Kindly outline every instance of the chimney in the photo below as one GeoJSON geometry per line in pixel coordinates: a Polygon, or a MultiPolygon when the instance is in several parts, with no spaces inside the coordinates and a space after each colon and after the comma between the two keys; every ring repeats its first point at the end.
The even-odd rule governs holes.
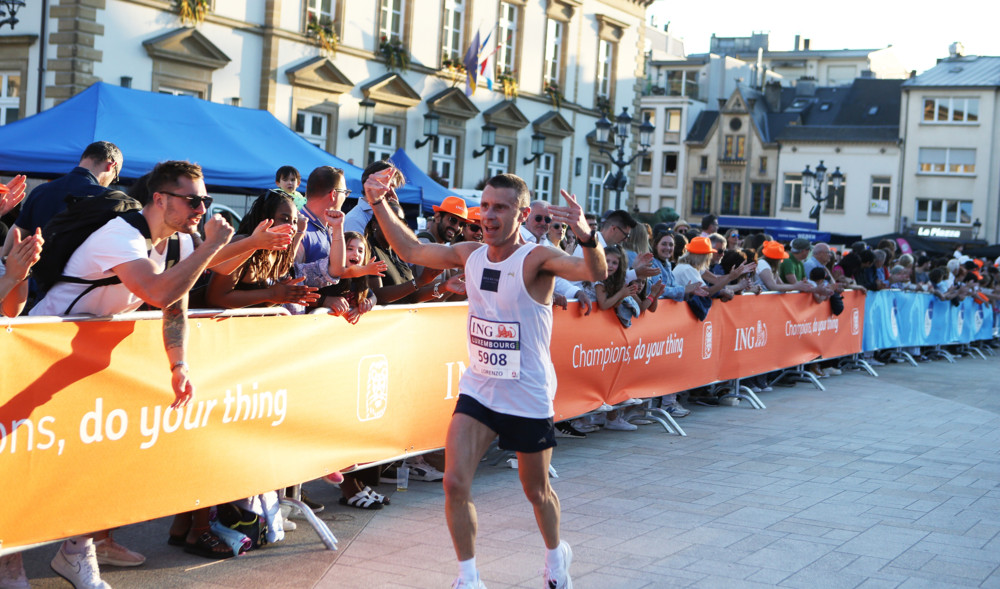
{"type": "Polygon", "coordinates": [[[965,51],[964,46],[961,42],[956,41],[949,45],[949,55],[951,58],[962,57],[965,55],[965,51]]]}
{"type": "Polygon", "coordinates": [[[794,40],[794,51],[798,51],[800,48],[800,35],[796,34],[794,40]]]}
{"type": "Polygon", "coordinates": [[[803,40],[803,50],[805,51],[809,51],[810,49],[810,38],[809,40],[808,38],[803,40]]]}
{"type": "Polygon", "coordinates": [[[767,107],[770,112],[780,112],[781,93],[782,89],[779,81],[774,80],[764,84],[764,99],[767,107]]]}

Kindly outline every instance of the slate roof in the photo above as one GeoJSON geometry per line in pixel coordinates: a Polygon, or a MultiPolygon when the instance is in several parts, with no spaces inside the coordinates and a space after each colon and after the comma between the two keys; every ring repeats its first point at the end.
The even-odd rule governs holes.
{"type": "Polygon", "coordinates": [[[939,60],[938,64],[915,77],[908,80],[902,85],[905,87],[987,87],[1000,86],[1000,56],[962,56],[939,60]]]}
{"type": "MultiPolygon", "coordinates": [[[[884,143],[898,140],[902,80],[859,78],[849,85],[834,87],[819,87],[809,95],[796,94],[802,89],[781,88],[779,111],[770,110],[762,92],[740,86],[739,91],[748,105],[752,102],[750,114],[763,141],[874,142],[884,143]]],[[[700,112],[686,141],[701,143],[705,141],[719,115],[718,110],[700,112]]]]}
{"type": "Polygon", "coordinates": [[[686,141],[701,143],[705,142],[708,137],[708,135],[719,116],[719,111],[715,110],[704,110],[699,113],[687,136],[686,141]]]}

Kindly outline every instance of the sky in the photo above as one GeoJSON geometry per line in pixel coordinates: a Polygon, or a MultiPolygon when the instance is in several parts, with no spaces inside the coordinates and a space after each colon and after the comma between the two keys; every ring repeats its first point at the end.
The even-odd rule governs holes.
{"type": "Polygon", "coordinates": [[[655,23],[660,28],[669,21],[671,33],[684,39],[687,54],[708,52],[711,34],[723,37],[748,36],[753,32],[769,32],[770,50],[793,50],[795,34],[811,39],[811,49],[874,49],[893,45],[905,69],[922,72],[934,66],[937,58],[947,57],[949,43],[961,41],[967,55],[1000,55],[1000,36],[996,29],[996,19],[1000,9],[995,1],[971,0],[947,5],[928,2],[902,3],[883,0],[840,0],[836,2],[810,2],[778,0],[749,3],[744,0],[715,0],[709,3],[673,0],[656,0],[647,14],[655,16],[655,23]]]}

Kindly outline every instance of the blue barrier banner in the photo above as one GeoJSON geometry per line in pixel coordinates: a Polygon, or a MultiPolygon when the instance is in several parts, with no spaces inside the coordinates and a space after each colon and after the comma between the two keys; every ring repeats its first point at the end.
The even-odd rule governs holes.
{"type": "Polygon", "coordinates": [[[970,342],[992,338],[997,321],[992,305],[978,304],[970,298],[963,300],[958,306],[949,301],[942,301],[930,294],[887,290],[867,293],[862,347],[863,352],[889,348],[917,346],[928,346],[970,342]]]}

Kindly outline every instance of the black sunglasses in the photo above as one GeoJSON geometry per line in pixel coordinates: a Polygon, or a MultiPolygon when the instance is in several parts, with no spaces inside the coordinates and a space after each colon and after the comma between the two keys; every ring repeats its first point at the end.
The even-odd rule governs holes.
{"type": "Polygon", "coordinates": [[[482,229],[481,225],[475,224],[471,224],[466,227],[469,229],[473,232],[476,233],[476,232],[480,232],[482,229]]]}
{"type": "Polygon", "coordinates": [[[159,191],[160,192],[175,197],[185,199],[192,210],[197,210],[200,205],[204,204],[206,211],[212,204],[214,199],[210,196],[188,195],[179,194],[163,190],[159,191]]]}
{"type": "Polygon", "coordinates": [[[539,223],[544,221],[547,224],[551,223],[553,219],[549,216],[544,216],[540,214],[534,216],[534,218],[535,222],[539,222],[539,223]]]}

